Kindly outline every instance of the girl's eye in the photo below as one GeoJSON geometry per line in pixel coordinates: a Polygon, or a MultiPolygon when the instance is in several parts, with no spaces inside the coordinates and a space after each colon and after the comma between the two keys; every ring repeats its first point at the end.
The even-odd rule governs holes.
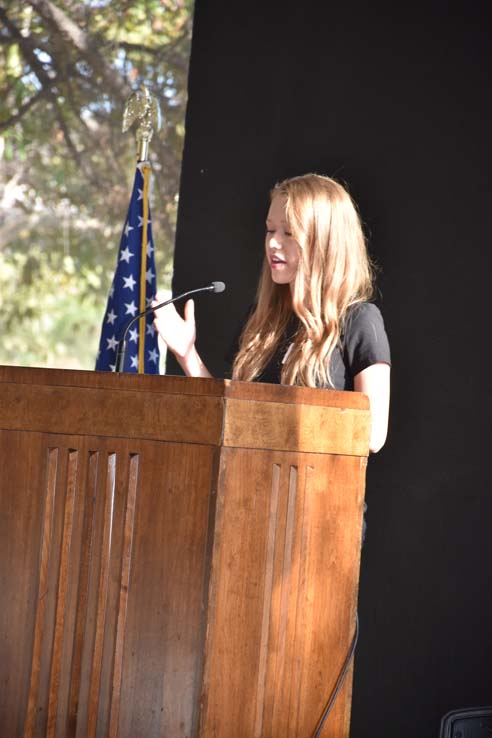
{"type": "MultiPolygon", "coordinates": [[[[273,234],[275,233],[275,229],[271,229],[267,228],[266,231],[267,234],[273,234]]],[[[284,236],[288,237],[292,237],[292,232],[286,231],[284,231],[284,236]]]]}

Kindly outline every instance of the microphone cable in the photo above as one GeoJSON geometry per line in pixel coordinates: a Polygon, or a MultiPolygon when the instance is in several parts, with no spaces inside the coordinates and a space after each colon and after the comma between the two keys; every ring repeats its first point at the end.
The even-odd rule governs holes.
{"type": "Polygon", "coordinates": [[[359,634],[359,621],[358,614],[356,611],[356,619],[354,636],[345,661],[340,672],[334,689],[323,712],[315,730],[311,738],[319,738],[319,737],[343,684],[354,656],[359,634]]]}

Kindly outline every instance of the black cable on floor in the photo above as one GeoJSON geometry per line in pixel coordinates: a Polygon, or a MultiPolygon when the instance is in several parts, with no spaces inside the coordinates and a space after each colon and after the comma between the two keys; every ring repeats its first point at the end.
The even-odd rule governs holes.
{"type": "Polygon", "coordinates": [[[356,613],[355,633],[344,664],[339,675],[334,689],[319,721],[312,738],[319,738],[320,734],[329,715],[347,674],[354,655],[359,633],[359,622],[358,613],[356,613]]]}

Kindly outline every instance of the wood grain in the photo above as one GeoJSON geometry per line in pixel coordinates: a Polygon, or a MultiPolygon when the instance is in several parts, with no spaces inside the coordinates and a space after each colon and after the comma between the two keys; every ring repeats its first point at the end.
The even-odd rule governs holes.
{"type": "Polygon", "coordinates": [[[24,733],[25,738],[30,738],[34,737],[38,699],[38,695],[41,666],[41,653],[45,621],[47,597],[48,593],[48,569],[50,558],[57,469],[58,455],[58,448],[49,448],[48,453],[46,476],[45,504],[42,525],[42,538],[39,568],[37,604],[34,631],[34,641],[31,665],[31,673],[29,695],[24,733]]]}
{"type": "MultiPolygon", "coordinates": [[[[232,738],[309,738],[329,697],[353,634],[356,608],[361,524],[369,425],[368,398],[357,394],[219,381],[0,367],[0,454],[4,466],[0,482],[0,586],[6,607],[0,609],[0,735],[10,738],[232,738]]],[[[348,738],[351,686],[348,679],[324,730],[322,738],[348,738]]]]}
{"type": "Polygon", "coordinates": [[[67,392],[66,388],[58,386],[20,385],[5,382],[1,387],[2,395],[2,427],[6,429],[94,436],[95,435],[117,438],[132,436],[152,440],[169,440],[181,442],[219,444],[222,430],[222,401],[216,397],[199,397],[192,395],[169,395],[161,393],[147,394],[135,391],[111,391],[73,387],[67,392]]]}
{"type": "Polygon", "coordinates": [[[95,512],[97,492],[97,477],[99,461],[99,451],[88,451],[86,473],[81,482],[81,488],[86,491],[83,500],[82,519],[80,525],[79,549],[78,556],[74,561],[74,590],[73,597],[76,604],[71,609],[73,620],[73,637],[71,643],[71,662],[66,681],[67,685],[68,697],[65,719],[62,723],[61,732],[63,737],[63,730],[67,738],[74,738],[77,728],[82,676],[82,656],[86,631],[89,595],[90,573],[90,565],[95,543],[95,512]]]}
{"type": "Polygon", "coordinates": [[[130,575],[135,518],[136,499],[138,483],[138,477],[139,455],[131,454],[129,461],[128,488],[126,502],[123,543],[121,561],[120,586],[118,609],[118,615],[114,656],[114,671],[113,675],[109,727],[109,738],[117,738],[121,699],[121,688],[123,676],[123,656],[130,575]]]}
{"type": "Polygon", "coordinates": [[[0,383],[11,383],[29,385],[99,389],[114,391],[129,391],[150,394],[158,393],[238,399],[291,404],[309,404],[366,410],[370,407],[368,397],[359,393],[334,390],[321,390],[290,386],[211,379],[193,378],[174,376],[137,375],[133,374],[70,370],[40,369],[0,365],[0,383]]]}
{"type": "Polygon", "coordinates": [[[68,610],[67,596],[69,585],[69,570],[75,508],[77,463],[77,450],[69,450],[67,462],[67,470],[66,474],[67,480],[63,532],[61,547],[60,565],[58,577],[58,586],[55,621],[48,707],[47,724],[46,732],[47,738],[54,738],[55,734],[58,711],[58,701],[61,678],[63,639],[65,624],[65,617],[68,610]]]}
{"type": "Polygon", "coordinates": [[[106,618],[112,538],[114,500],[116,476],[116,454],[112,453],[108,459],[105,491],[104,512],[99,579],[97,589],[97,603],[95,633],[92,658],[92,664],[88,703],[88,718],[86,734],[88,738],[93,738],[96,734],[99,703],[99,694],[103,654],[104,630],[106,618]]]}
{"type": "Polygon", "coordinates": [[[263,731],[263,718],[265,695],[267,664],[269,644],[269,635],[271,612],[271,603],[272,599],[276,536],[277,532],[280,477],[280,464],[274,464],[272,468],[272,481],[265,556],[265,579],[263,595],[261,633],[259,643],[259,659],[256,704],[256,713],[254,729],[254,738],[261,738],[263,731]]]}
{"type": "MultiPolygon", "coordinates": [[[[228,449],[223,452],[217,505],[220,536],[216,538],[210,598],[200,738],[233,735],[300,738],[311,735],[333,688],[354,632],[365,466],[358,457],[330,456],[236,449],[228,449]],[[277,468],[281,468],[278,505],[275,498],[277,468]],[[276,510],[276,524],[271,521],[271,508],[276,510]],[[265,619],[269,620],[269,634],[265,637],[265,619]],[[273,538],[274,548],[272,573],[271,552],[273,538]]],[[[338,701],[324,735],[334,738],[347,738],[349,729],[348,690],[338,701]]]]}
{"type": "Polygon", "coordinates": [[[368,410],[327,406],[300,405],[283,403],[279,404],[244,400],[226,399],[223,445],[229,447],[300,451],[308,453],[337,454],[360,456],[367,454],[370,430],[370,414],[368,410]]]}

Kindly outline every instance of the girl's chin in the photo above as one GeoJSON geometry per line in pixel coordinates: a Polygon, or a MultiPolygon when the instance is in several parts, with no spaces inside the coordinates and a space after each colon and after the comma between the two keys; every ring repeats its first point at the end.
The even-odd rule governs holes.
{"type": "Polygon", "coordinates": [[[290,284],[293,280],[294,277],[290,276],[286,274],[280,274],[280,273],[276,271],[272,271],[271,274],[272,281],[277,284],[290,284]]]}

